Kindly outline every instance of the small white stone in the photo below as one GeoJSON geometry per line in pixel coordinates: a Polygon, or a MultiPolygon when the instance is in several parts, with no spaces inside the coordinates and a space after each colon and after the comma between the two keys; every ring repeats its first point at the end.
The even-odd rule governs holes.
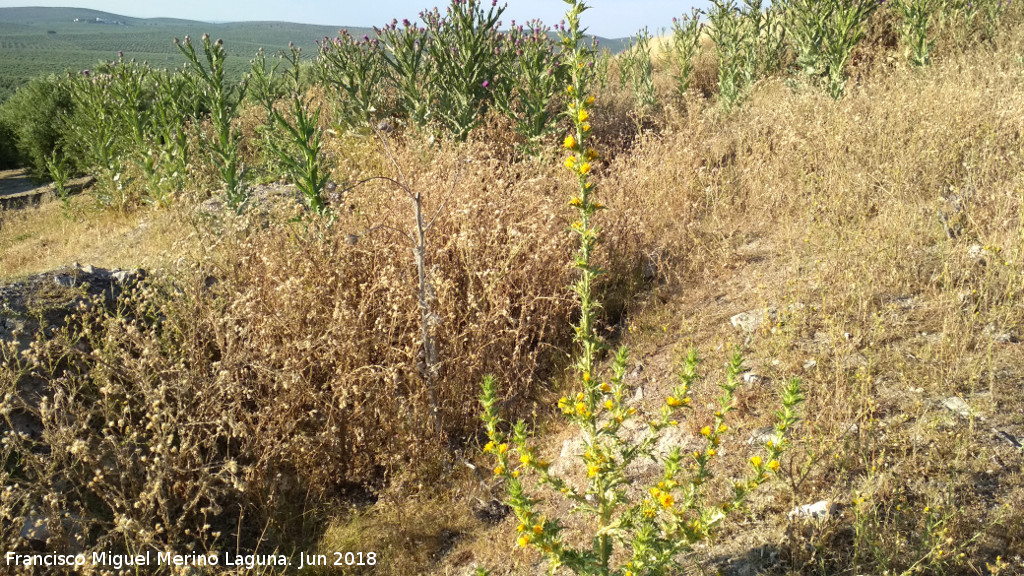
{"type": "Polygon", "coordinates": [[[742,379],[745,383],[753,385],[758,385],[762,383],[764,379],[761,375],[751,371],[752,372],[746,372],[742,375],[742,379]]]}
{"type": "Polygon", "coordinates": [[[832,507],[828,501],[824,500],[811,504],[800,506],[789,512],[788,519],[801,518],[821,519],[826,518],[831,514],[832,507]]]}
{"type": "Polygon", "coordinates": [[[955,396],[940,400],[939,405],[953,413],[963,418],[980,417],[977,413],[966,401],[959,397],[955,396]]]}

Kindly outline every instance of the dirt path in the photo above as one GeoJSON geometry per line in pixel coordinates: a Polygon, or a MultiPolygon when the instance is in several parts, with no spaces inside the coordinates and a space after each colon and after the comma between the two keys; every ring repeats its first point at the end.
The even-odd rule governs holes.
{"type": "Polygon", "coordinates": [[[0,171],[0,197],[17,195],[21,194],[42,188],[48,188],[48,185],[41,186],[30,178],[26,169],[0,171]]]}

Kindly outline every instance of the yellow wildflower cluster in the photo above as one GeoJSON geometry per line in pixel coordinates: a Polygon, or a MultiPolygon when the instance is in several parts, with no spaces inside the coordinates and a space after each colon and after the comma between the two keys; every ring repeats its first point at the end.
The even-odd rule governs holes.
{"type": "Polygon", "coordinates": [[[649,493],[664,509],[671,509],[675,502],[674,498],[669,491],[658,488],[652,488],[649,493]]]}

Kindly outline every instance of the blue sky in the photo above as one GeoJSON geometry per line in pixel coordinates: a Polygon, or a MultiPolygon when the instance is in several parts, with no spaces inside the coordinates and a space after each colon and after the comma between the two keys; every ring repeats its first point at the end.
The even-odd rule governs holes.
{"type": "MultiPolygon", "coordinates": [[[[136,17],[172,17],[206,21],[274,20],[341,26],[368,26],[384,24],[394,18],[412,18],[423,9],[446,4],[446,0],[250,0],[246,1],[208,0],[177,0],[166,2],[127,0],[24,0],[18,1],[0,0],[0,7],[25,6],[54,6],[87,8],[136,17]]],[[[655,32],[660,28],[670,26],[672,17],[689,11],[690,6],[705,7],[710,3],[705,0],[590,0],[591,9],[582,20],[592,34],[608,37],[624,37],[632,34],[645,25],[655,32]]],[[[562,0],[507,0],[508,7],[503,18],[506,26],[509,20],[523,21],[538,17],[548,24],[560,22],[566,6],[562,0]]]]}

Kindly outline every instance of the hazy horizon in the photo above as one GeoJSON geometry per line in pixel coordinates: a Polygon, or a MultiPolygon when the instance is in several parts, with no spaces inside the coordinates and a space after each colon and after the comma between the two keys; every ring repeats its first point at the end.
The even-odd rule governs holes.
{"type": "MultiPolygon", "coordinates": [[[[341,6],[322,0],[298,0],[287,4],[265,0],[254,0],[248,3],[228,2],[221,0],[183,0],[173,3],[142,3],[125,0],[97,0],[86,2],[62,0],[40,1],[30,4],[0,0],[0,7],[54,7],[92,9],[137,18],[175,18],[216,23],[251,21],[278,21],[331,26],[369,27],[382,25],[394,19],[413,18],[424,9],[448,5],[444,0],[402,0],[341,6]]],[[[692,6],[704,7],[708,1],[632,0],[591,0],[592,8],[584,14],[583,23],[591,34],[604,37],[619,38],[632,35],[645,26],[653,33],[670,26],[672,18],[688,12],[692,6]]],[[[502,17],[505,27],[513,20],[519,23],[538,18],[548,25],[556,24],[562,20],[566,3],[554,0],[507,0],[507,8],[502,17]]]]}

